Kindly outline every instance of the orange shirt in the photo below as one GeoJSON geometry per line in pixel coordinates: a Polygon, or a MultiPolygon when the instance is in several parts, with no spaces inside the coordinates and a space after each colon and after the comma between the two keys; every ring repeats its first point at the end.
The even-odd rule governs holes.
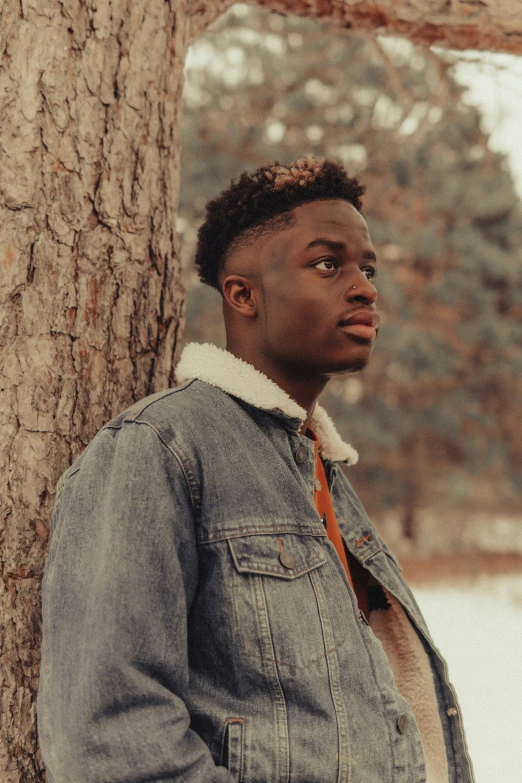
{"type": "Polygon", "coordinates": [[[323,520],[326,516],[326,530],[328,538],[333,544],[345,569],[350,584],[354,590],[358,601],[359,607],[368,620],[368,574],[366,570],[345,547],[334,511],[323,462],[319,453],[319,441],[314,431],[308,428],[307,433],[314,443],[315,461],[315,475],[314,500],[317,510],[323,520]]]}

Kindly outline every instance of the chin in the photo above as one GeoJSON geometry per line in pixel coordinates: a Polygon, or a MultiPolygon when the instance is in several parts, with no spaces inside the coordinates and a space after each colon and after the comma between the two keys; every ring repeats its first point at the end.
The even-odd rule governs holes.
{"type": "Polygon", "coordinates": [[[364,352],[359,352],[355,355],[347,356],[343,357],[338,360],[331,363],[331,375],[352,373],[362,371],[369,364],[371,356],[371,349],[369,349],[364,352]]]}

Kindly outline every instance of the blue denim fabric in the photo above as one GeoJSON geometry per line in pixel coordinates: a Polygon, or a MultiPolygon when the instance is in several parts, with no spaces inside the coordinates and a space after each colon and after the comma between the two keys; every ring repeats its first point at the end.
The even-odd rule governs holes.
{"type": "MultiPolygon", "coordinates": [[[[386,654],[361,614],[338,555],[328,539],[313,502],[314,455],[312,442],[297,432],[300,422],[277,412],[262,411],[196,379],[138,402],[104,427],[59,481],[43,585],[43,647],[38,709],[39,739],[50,783],[233,783],[423,783],[425,776],[423,749],[413,713],[395,686],[386,654]],[[304,461],[295,460],[298,447],[307,449],[304,461]]],[[[396,560],[369,521],[347,478],[335,463],[325,464],[338,521],[347,548],[402,604],[422,640],[432,665],[448,757],[449,783],[473,783],[458,706],[445,667],[396,560]]]]}

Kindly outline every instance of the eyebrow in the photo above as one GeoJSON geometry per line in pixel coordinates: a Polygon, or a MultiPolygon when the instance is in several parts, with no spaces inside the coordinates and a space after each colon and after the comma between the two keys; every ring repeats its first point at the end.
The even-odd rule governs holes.
{"type": "MultiPolygon", "coordinates": [[[[346,244],[341,241],[335,241],[330,239],[322,238],[318,238],[308,243],[305,249],[307,249],[318,246],[326,246],[338,251],[342,251],[346,250],[346,244]]],[[[377,263],[377,258],[375,252],[368,250],[363,255],[364,260],[373,260],[377,263]]]]}

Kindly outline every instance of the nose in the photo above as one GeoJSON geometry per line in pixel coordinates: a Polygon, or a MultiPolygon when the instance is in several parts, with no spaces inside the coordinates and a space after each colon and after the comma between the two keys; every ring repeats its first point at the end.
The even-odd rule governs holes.
{"type": "Polygon", "coordinates": [[[368,305],[373,305],[377,299],[377,291],[373,283],[367,277],[362,270],[358,269],[349,278],[345,294],[346,301],[355,302],[359,301],[368,305]]]}

